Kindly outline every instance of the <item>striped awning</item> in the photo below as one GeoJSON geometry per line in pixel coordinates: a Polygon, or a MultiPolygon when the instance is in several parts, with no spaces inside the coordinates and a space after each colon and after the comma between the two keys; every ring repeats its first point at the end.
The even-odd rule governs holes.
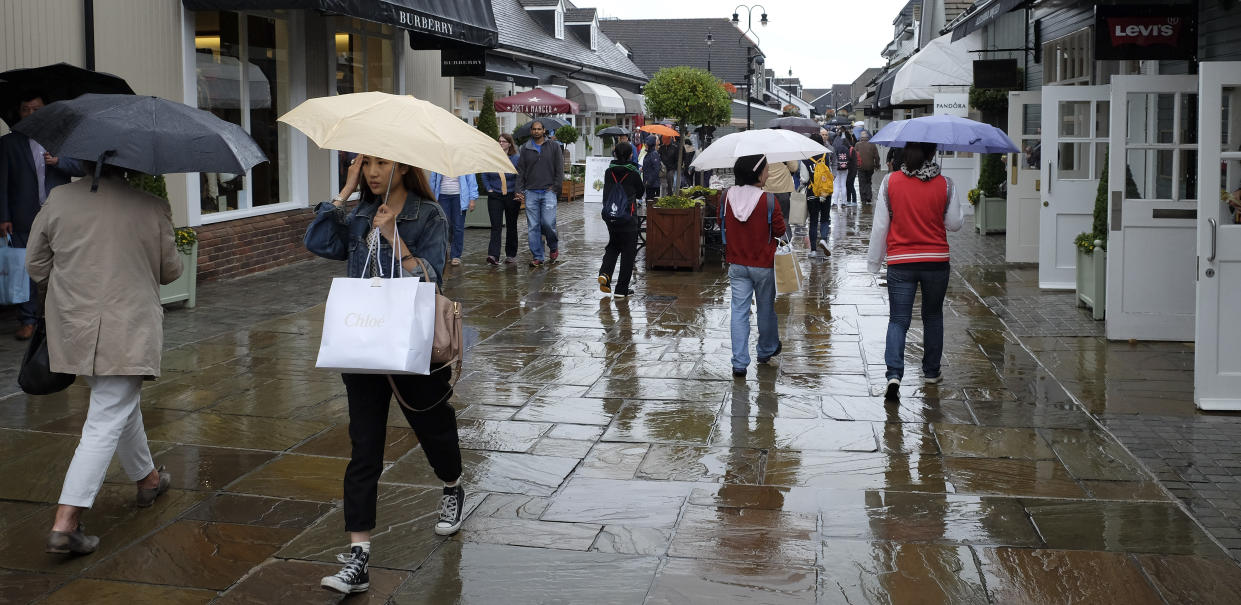
{"type": "Polygon", "coordinates": [[[639,94],[633,93],[617,87],[614,91],[621,96],[624,102],[625,110],[626,114],[640,115],[644,114],[644,96],[639,94]]]}
{"type": "Polygon", "coordinates": [[[569,80],[568,93],[567,99],[578,103],[581,111],[608,114],[627,114],[624,99],[611,87],[601,84],[576,80],[569,80]]]}

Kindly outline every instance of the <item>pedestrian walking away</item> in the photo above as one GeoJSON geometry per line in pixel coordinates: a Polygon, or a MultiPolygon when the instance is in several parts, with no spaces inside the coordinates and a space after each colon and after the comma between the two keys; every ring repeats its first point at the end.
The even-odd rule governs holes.
{"type": "Polygon", "coordinates": [[[776,250],[775,238],[786,234],[786,225],[775,195],[762,190],[768,178],[768,162],[763,154],[739,157],[733,168],[737,185],[726,190],[721,203],[722,227],[731,293],[730,329],[733,377],[745,378],[750,361],[749,344],[751,303],[756,306],[758,333],[757,354],[759,363],[766,363],[782,350],[774,304],[775,294],[774,257],[776,250]],[[753,219],[757,208],[758,218],[753,219]]]}
{"type": "Polygon", "coordinates": [[[791,204],[791,194],[796,189],[793,176],[799,171],[800,164],[796,160],[786,162],[777,162],[768,165],[768,175],[763,190],[774,194],[781,208],[782,216],[786,218],[790,216],[791,204]]]}
{"type": "MultiPolygon", "coordinates": [[[[831,206],[830,197],[832,193],[834,176],[830,168],[831,159],[828,154],[824,153],[804,161],[808,168],[810,177],[807,189],[807,211],[809,222],[809,235],[812,246],[816,248],[825,256],[830,256],[831,206]]],[[[825,144],[819,133],[812,133],[810,139],[821,145],[825,144]]]]}
{"type": "Polygon", "coordinates": [[[446,178],[441,174],[432,172],[430,178],[430,185],[433,196],[438,202],[448,218],[451,226],[450,233],[451,263],[455,267],[461,264],[464,242],[464,229],[466,213],[473,210],[478,196],[478,186],[474,173],[452,178],[446,178]]]}
{"type": "Polygon", "coordinates": [[[932,161],[937,146],[932,143],[907,143],[903,152],[903,166],[883,179],[875,202],[873,223],[868,256],[868,270],[877,273],[886,257],[890,315],[886,336],[885,357],[887,386],[884,397],[896,400],[904,373],[904,356],[906,336],[912,320],[912,308],[918,287],[922,290],[923,349],[922,376],[925,384],[936,384],[942,381],[941,361],[943,348],[943,304],[949,280],[949,248],[945,231],[958,231],[963,223],[962,211],[955,197],[953,181],[941,174],[940,166],[932,161]]]}
{"type": "MultiPolygon", "coordinates": [[[[159,377],[163,337],[163,310],[159,303],[159,286],[173,282],[182,273],[181,257],[174,243],[171,211],[167,201],[129,187],[120,168],[100,166],[97,191],[91,192],[95,179],[82,179],[54,190],[30,226],[27,265],[31,277],[45,290],[46,336],[51,371],[83,376],[92,392],[80,440],[65,478],[45,551],[60,554],[87,554],[97,549],[99,537],[87,535],[79,518],[94,504],[115,452],[126,477],[137,484],[136,506],[148,507],[169,488],[171,477],[162,467],[156,468],[147,441],[140,404],[143,378],[159,377]]],[[[85,168],[94,172],[94,162],[85,162],[85,168]]]]}
{"type": "Polygon", "coordinates": [[[630,285],[636,255],[639,226],[637,215],[636,201],[645,189],[638,166],[632,163],[633,147],[627,143],[617,143],[613,153],[613,160],[604,175],[602,216],[609,232],[609,236],[598,277],[600,291],[611,294],[617,299],[633,295],[630,285]],[[619,276],[615,288],[610,284],[618,256],[620,260],[619,276]]]}
{"type": "Polygon", "coordinates": [[[847,182],[850,152],[850,147],[847,139],[842,132],[837,131],[831,140],[831,145],[833,161],[831,167],[835,177],[832,198],[832,206],[846,206],[848,201],[847,182]]]}
{"type": "MultiPolygon", "coordinates": [[[[434,533],[449,536],[461,527],[465,494],[461,481],[462,465],[455,411],[448,401],[452,394],[451,369],[441,364],[432,364],[428,375],[342,374],[348,402],[349,434],[352,448],[343,483],[345,529],[349,534],[349,552],[337,556],[344,568],[320,581],[323,587],[347,594],[368,590],[371,532],[376,526],[378,481],[383,468],[386,425],[393,395],[404,405],[399,406],[438,479],[444,484],[434,533]]],[[[350,168],[345,186],[333,200],[319,204],[305,239],[308,250],[325,258],[345,261],[348,278],[379,276],[381,263],[367,263],[368,257],[399,258],[402,273],[440,284],[448,251],[448,222],[440,205],[435,202],[429,180],[421,169],[362,154],[350,168]],[[344,202],[364,180],[359,204],[346,214],[344,202]],[[423,267],[430,267],[431,275],[425,275],[423,267]],[[378,229],[380,237],[370,235],[378,229]]]]}
{"type": "Polygon", "coordinates": [[[511,135],[503,132],[498,139],[500,146],[513,163],[514,173],[509,174],[487,173],[483,174],[483,185],[487,193],[489,218],[491,226],[487,262],[493,265],[499,264],[502,231],[504,236],[504,263],[509,264],[515,263],[518,246],[517,221],[520,204],[516,197],[516,181],[517,147],[511,135]]]}
{"type": "MultiPolygon", "coordinates": [[[[11,132],[0,138],[0,238],[10,236],[13,247],[27,247],[33,221],[52,189],[69,182],[71,177],[84,175],[81,165],[74,159],[56,157],[49,153],[36,141],[19,132],[11,132]]],[[[19,327],[15,334],[17,340],[27,340],[33,335],[38,314],[38,307],[33,279],[31,280],[30,299],[18,305],[19,327]]],[[[27,90],[20,94],[17,113],[22,120],[45,106],[45,96],[41,91],[27,90]]]]}
{"type": "Polygon", "coordinates": [[[563,182],[563,152],[560,144],[547,138],[542,122],[535,119],[530,126],[531,138],[519,150],[516,184],[518,200],[525,202],[528,227],[528,241],[532,256],[531,267],[538,267],[544,263],[544,251],[543,238],[547,238],[548,260],[555,262],[559,256],[559,243],[556,226],[557,199],[563,182]]]}
{"type": "Polygon", "coordinates": [[[845,133],[849,145],[847,153],[846,198],[848,206],[858,206],[858,193],[856,188],[858,159],[855,144],[856,141],[851,133],[845,133]]]}
{"type": "Polygon", "coordinates": [[[873,191],[872,180],[874,172],[880,165],[880,159],[877,146],[869,141],[870,137],[869,131],[862,130],[859,140],[855,146],[860,193],[862,203],[869,204],[873,202],[873,191]]]}
{"type": "Polygon", "coordinates": [[[640,163],[645,191],[645,199],[648,204],[654,201],[660,196],[660,177],[663,167],[660,155],[656,149],[657,135],[646,135],[643,156],[640,163]]]}

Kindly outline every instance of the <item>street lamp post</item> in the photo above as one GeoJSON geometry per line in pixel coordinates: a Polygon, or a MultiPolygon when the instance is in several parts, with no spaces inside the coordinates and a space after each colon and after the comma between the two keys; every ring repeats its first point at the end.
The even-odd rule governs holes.
{"type": "MultiPolygon", "coordinates": [[[[754,33],[756,41],[755,46],[759,43],[759,37],[752,30],[753,12],[757,9],[761,10],[760,25],[764,26],[768,25],[768,16],[765,8],[761,5],[738,5],[734,10],[731,21],[735,26],[740,24],[740,14],[743,8],[747,15],[747,28],[742,33],[738,41],[739,46],[743,42],[748,34],[754,33]]],[[[752,129],[751,110],[751,101],[753,77],[756,72],[755,63],[762,65],[763,59],[761,54],[756,55],[754,46],[746,46],[747,55],[746,84],[747,130],[752,129]]]]}
{"type": "Polygon", "coordinates": [[[705,40],[705,43],[707,47],[708,52],[707,69],[708,73],[712,71],[711,66],[711,53],[713,42],[713,38],[712,31],[709,27],[705,40]]]}

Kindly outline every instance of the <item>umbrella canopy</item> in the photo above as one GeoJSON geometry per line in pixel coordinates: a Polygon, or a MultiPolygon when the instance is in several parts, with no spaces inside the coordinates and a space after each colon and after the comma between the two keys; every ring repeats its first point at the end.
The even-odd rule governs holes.
{"type": "Polygon", "coordinates": [[[599,136],[628,136],[631,132],[618,126],[611,126],[596,133],[599,136]]]}
{"type": "Polygon", "coordinates": [[[772,119],[768,123],[768,128],[776,128],[806,134],[811,134],[819,132],[820,128],[819,123],[809,118],[793,116],[772,119]]]}
{"type": "Polygon", "coordinates": [[[838,117],[834,117],[829,120],[826,123],[827,126],[847,126],[852,124],[852,122],[846,118],[838,117]]]}
{"type": "Polygon", "coordinates": [[[85,94],[73,100],[55,102],[16,124],[14,128],[38,142],[54,155],[89,160],[104,159],[104,163],[151,174],[190,172],[217,172],[241,174],[253,166],[267,159],[253,139],[238,125],[222,120],[208,112],[179,103],[155,97],[114,94],[85,94]]]}
{"type": "Polygon", "coordinates": [[[532,90],[501,98],[494,101],[494,109],[499,112],[518,112],[533,115],[568,114],[576,114],[580,111],[578,104],[563,97],[539,88],[534,88],[532,90]]]}
{"type": "Polygon", "coordinates": [[[1003,131],[987,124],[955,116],[939,115],[916,118],[889,123],[871,138],[869,142],[890,147],[902,147],[911,142],[921,142],[936,143],[941,151],[964,151],[986,153],[1016,153],[1020,151],[1003,131]]]}
{"type": "Polygon", "coordinates": [[[564,126],[569,125],[568,121],[559,118],[551,117],[542,117],[526,123],[514,130],[513,135],[515,139],[524,139],[530,137],[530,130],[534,121],[540,121],[548,132],[552,132],[564,126]]]}
{"type": "Polygon", "coordinates": [[[828,152],[827,148],[814,142],[805,136],[791,131],[778,129],[756,129],[727,135],[718,139],[700,153],[690,165],[699,170],[731,168],[737,159],[749,155],[764,154],[769,162],[781,162],[807,159],[828,152]]]}
{"type": "Polygon", "coordinates": [[[124,94],[133,95],[134,92],[124,79],[111,74],[89,70],[66,63],[59,63],[40,67],[11,70],[0,74],[0,107],[4,108],[4,120],[12,127],[18,119],[16,112],[9,113],[19,102],[18,97],[24,91],[33,90],[45,95],[44,102],[48,104],[57,101],[73,99],[87,93],[108,94],[124,94]]]}
{"type": "Polygon", "coordinates": [[[512,164],[494,140],[439,106],[407,95],[396,95],[380,92],[365,92],[309,99],[278,119],[306,134],[321,148],[341,150],[378,157],[433,171],[451,177],[480,172],[512,173],[512,164]]]}
{"type": "Polygon", "coordinates": [[[638,130],[662,136],[673,137],[677,137],[681,135],[674,129],[662,124],[648,124],[638,128],[638,130]]]}

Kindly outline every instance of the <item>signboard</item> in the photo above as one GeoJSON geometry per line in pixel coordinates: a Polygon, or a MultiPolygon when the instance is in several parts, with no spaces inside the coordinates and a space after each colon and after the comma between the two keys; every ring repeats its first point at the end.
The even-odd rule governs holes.
{"type": "Polygon", "coordinates": [[[1196,57],[1197,35],[1195,4],[1155,5],[1097,5],[1095,15],[1095,60],[1192,60],[1196,57]]]}
{"type": "Polygon", "coordinates": [[[473,76],[482,77],[486,75],[486,54],[484,48],[463,48],[445,49],[441,51],[441,77],[466,76],[473,76]]]}
{"type": "Polygon", "coordinates": [[[586,158],[584,188],[584,202],[602,204],[603,200],[603,188],[605,173],[610,164],[612,158],[605,156],[590,156],[586,158]]]}
{"type": "Polygon", "coordinates": [[[992,59],[988,60],[973,60],[973,83],[976,88],[1017,89],[1022,88],[1016,59],[992,59]]]}
{"type": "Polygon", "coordinates": [[[933,115],[951,115],[961,117],[968,117],[969,105],[969,97],[968,93],[936,93],[933,98],[934,108],[933,115]]]}

